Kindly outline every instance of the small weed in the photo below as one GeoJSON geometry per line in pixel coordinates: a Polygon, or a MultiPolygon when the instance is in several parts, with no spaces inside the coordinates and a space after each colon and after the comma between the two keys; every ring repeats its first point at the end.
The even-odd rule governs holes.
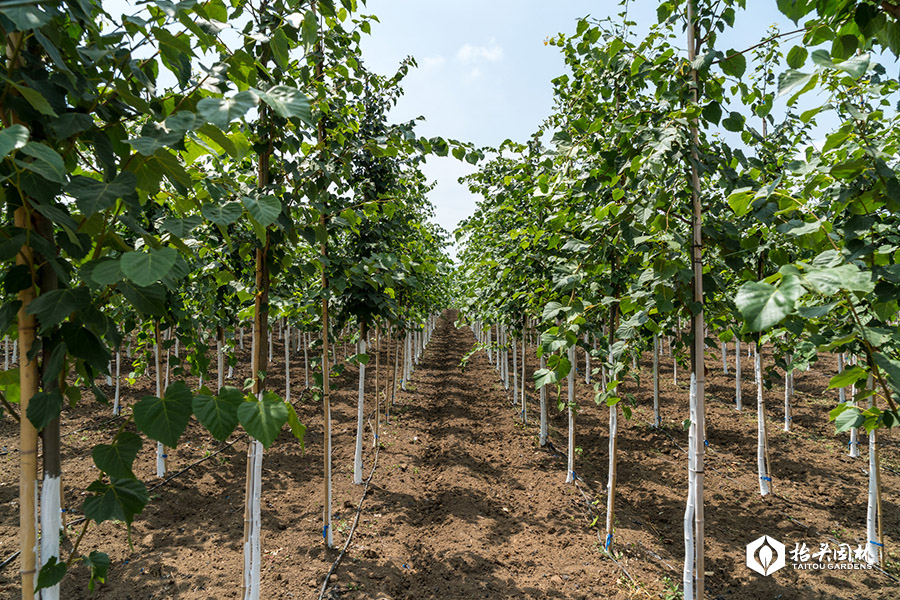
{"type": "Polygon", "coordinates": [[[683,592],[681,591],[679,582],[675,581],[668,577],[663,577],[663,583],[665,587],[663,596],[664,600],[679,600],[683,599],[683,592]]]}

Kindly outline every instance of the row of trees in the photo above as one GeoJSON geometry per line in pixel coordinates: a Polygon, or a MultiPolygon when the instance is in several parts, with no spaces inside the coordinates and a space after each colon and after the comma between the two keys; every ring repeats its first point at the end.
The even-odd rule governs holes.
{"type": "MultiPolygon", "coordinates": [[[[867,543],[870,562],[882,561],[877,430],[898,425],[897,395],[900,390],[900,330],[897,326],[900,264],[897,148],[900,132],[891,108],[898,101],[898,84],[876,60],[878,49],[897,53],[898,9],[890,2],[778,2],[782,12],[799,24],[796,31],[770,30],[750,49],[729,49],[726,32],[742,23],[745,1],[682,0],[658,3],[658,23],[645,35],[635,36],[626,8],[618,23],[583,19],[573,33],[548,40],[564,54],[568,72],[554,80],[555,109],[529,143],[506,142],[468,182],[482,198],[476,213],[456,234],[466,244],[461,254],[462,306],[485,344],[493,339],[481,333],[496,324],[517,334],[530,319],[541,322],[540,368],[533,373],[538,389],[568,381],[568,399],[558,392],[560,410],[568,407],[570,427],[568,481],[574,479],[574,348],[582,347],[605,377],[595,381],[595,401],[609,408],[610,453],[606,547],[613,543],[617,415],[629,415],[632,400],[616,390],[633,369],[633,356],[657,347],[660,334],[675,340],[675,356],[690,356],[690,449],[683,588],[685,598],[704,597],[703,451],[706,444],[703,359],[708,347],[731,341],[775,347],[775,361],[764,370],[783,369],[787,375],[829,353],[848,353],[859,360],[832,379],[831,388],[858,384],[855,394],[830,412],[839,432],[864,428],[869,436],[870,478],[867,543]],[[810,137],[816,125],[830,130],[823,142],[810,137]],[[787,99],[783,115],[772,110],[779,98],[787,99]],[[800,112],[800,98],[814,105],[800,112]]],[[[774,473],[769,468],[761,353],[756,353],[755,369],[758,389],[760,493],[769,494],[774,473]]],[[[790,420],[790,397],[785,406],[786,427],[790,420]]]]}
{"type": "MultiPolygon", "coordinates": [[[[285,320],[289,348],[292,331],[305,333],[305,351],[316,368],[313,388],[325,411],[324,541],[332,545],[329,378],[341,369],[328,360],[335,333],[348,328],[392,331],[394,340],[428,326],[430,316],[447,303],[449,269],[444,232],[434,225],[421,163],[429,153],[477,160],[478,153],[458,142],[416,137],[413,122],[391,124],[386,115],[401,93],[400,83],[414,61],[404,61],[393,76],[378,75],[364,68],[359,43],[375,17],[359,15],[356,0],[153,2],[133,14],[112,15],[96,0],[60,3],[19,2],[0,7],[6,61],[0,103],[0,176],[4,209],[0,226],[3,279],[0,333],[18,343],[20,361],[3,374],[3,404],[21,426],[20,526],[22,598],[57,598],[59,580],[76,561],[92,567],[91,588],[110,564],[103,552],[80,553],[77,542],[66,559],[59,553],[61,465],[59,415],[65,403],[76,404],[85,390],[105,403],[98,379],[119,363],[122,346],[151,347],[178,355],[173,382],[164,386],[156,360],[157,392],[126,409],[116,437],[91,451],[99,475],[86,491],[79,542],[90,523],[117,520],[129,525],[149,501],[146,485],[135,476],[132,465],[146,438],[157,442],[157,475],[165,475],[167,447],[175,447],[193,416],[217,439],[226,440],[239,424],[250,434],[244,537],[244,598],[259,598],[261,465],[263,454],[286,423],[301,442],[305,430],[291,404],[269,390],[268,329],[276,317],[285,320]],[[245,386],[225,387],[222,375],[227,348],[243,343],[243,327],[252,331],[252,375],[245,386]],[[218,386],[201,385],[210,368],[209,347],[217,348],[218,386]],[[42,447],[43,482],[38,486],[38,437],[42,447]],[[201,376],[200,389],[186,385],[188,375],[201,376]]],[[[362,344],[357,363],[369,360],[362,344]]]]}

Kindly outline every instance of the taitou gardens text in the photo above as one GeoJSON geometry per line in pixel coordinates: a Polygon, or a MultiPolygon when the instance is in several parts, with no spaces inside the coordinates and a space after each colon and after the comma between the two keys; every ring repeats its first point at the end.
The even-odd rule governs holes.
{"type": "MultiPolygon", "coordinates": [[[[615,572],[625,597],[702,598],[730,594],[729,568],[742,568],[745,540],[728,555],[704,507],[729,508],[714,490],[747,472],[754,502],[797,523],[812,509],[780,459],[819,446],[835,453],[833,477],[860,479],[859,501],[843,501],[839,523],[859,524],[814,541],[853,545],[864,592],[887,598],[900,589],[898,484],[891,430],[900,424],[900,212],[898,84],[894,60],[900,53],[900,2],[860,0],[778,0],[777,7],[796,28],[760,30],[758,44],[732,49],[728,36],[754,9],[744,0],[650,0],[658,16],[650,28],[631,22],[627,0],[616,19],[584,18],[544,41],[565,60],[565,71],[552,81],[553,110],[529,138],[490,148],[416,133],[416,121],[395,122],[391,116],[415,57],[386,74],[367,69],[360,43],[378,23],[359,0],[150,0],[121,15],[99,0],[0,3],[5,66],[0,97],[0,179],[2,183],[0,329],[3,358],[0,391],[7,489],[18,476],[19,497],[0,532],[4,590],[25,600],[102,596],[145,550],[132,534],[145,518],[184,529],[153,506],[183,495],[234,452],[246,449],[246,467],[238,470],[244,500],[224,513],[232,521],[218,551],[236,555],[244,568],[192,589],[201,597],[269,598],[293,564],[275,562],[267,514],[299,466],[322,483],[296,482],[317,513],[293,545],[322,550],[329,567],[312,578],[311,597],[377,597],[379,585],[413,589],[381,575],[341,588],[341,572],[359,570],[370,549],[352,544],[370,488],[391,492],[379,479],[379,454],[398,452],[407,402],[429,409],[423,383],[432,364],[450,364],[461,382],[478,369],[494,378],[477,396],[506,398],[496,406],[498,431],[525,439],[586,521],[574,535],[594,536],[593,572],[615,572]],[[463,182],[481,199],[454,233],[459,255],[450,258],[451,234],[435,224],[425,161],[448,156],[477,167],[463,182]],[[670,443],[683,451],[665,481],[681,496],[678,507],[656,508],[646,493],[630,496],[642,472],[630,442],[670,443]],[[468,345],[456,355],[449,340],[464,327],[468,345]],[[638,531],[657,544],[641,550],[638,531]]],[[[372,515],[404,510],[417,523],[416,505],[399,492],[372,515]]],[[[493,578],[494,598],[527,589],[493,578]]],[[[456,567],[435,574],[431,565],[414,574],[449,582],[456,567]]],[[[793,574],[814,590],[821,573],[793,574]]],[[[569,577],[534,588],[546,597],[569,577]]],[[[585,597],[577,585],[559,597],[585,597]]]]}

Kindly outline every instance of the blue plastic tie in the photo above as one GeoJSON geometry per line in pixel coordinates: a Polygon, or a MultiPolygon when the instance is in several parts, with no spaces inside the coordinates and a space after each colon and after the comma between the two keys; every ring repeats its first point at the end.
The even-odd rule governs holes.
{"type": "Polygon", "coordinates": [[[872,544],[883,548],[884,546],[884,545],[878,542],[874,541],[870,541],[867,543],[872,544]]]}
{"type": "Polygon", "coordinates": [[[704,440],[704,446],[708,447],[709,445],[709,444],[708,440],[704,440]]]}
{"type": "Polygon", "coordinates": [[[605,547],[608,551],[612,543],[612,538],[613,538],[612,534],[608,534],[606,538],[605,547]]]}
{"type": "Polygon", "coordinates": [[[772,482],[772,478],[763,476],[759,478],[765,481],[772,482]]]}
{"type": "Polygon", "coordinates": [[[571,471],[571,476],[572,474],[573,479],[578,479],[578,477],[575,471],[571,471]]]}
{"type": "Polygon", "coordinates": [[[849,441],[848,444],[848,446],[855,444],[859,445],[861,443],[858,441],[849,441]]]}
{"type": "Polygon", "coordinates": [[[327,541],[327,535],[328,527],[330,527],[326,524],[323,528],[323,539],[326,539],[327,541]]]}
{"type": "Polygon", "coordinates": [[[161,458],[167,458],[168,456],[167,454],[163,454],[162,453],[161,458]]]}
{"type": "Polygon", "coordinates": [[[376,439],[380,438],[379,437],[377,434],[373,437],[376,439]]]}

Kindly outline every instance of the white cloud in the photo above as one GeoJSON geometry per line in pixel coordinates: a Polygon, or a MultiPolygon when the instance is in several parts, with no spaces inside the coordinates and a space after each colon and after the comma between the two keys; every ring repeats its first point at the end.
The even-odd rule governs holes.
{"type": "Polygon", "coordinates": [[[495,40],[491,39],[489,45],[485,46],[475,46],[467,43],[458,50],[456,58],[461,62],[466,63],[473,63],[483,61],[492,62],[496,62],[502,59],[503,55],[503,49],[497,44],[495,40]]]}
{"type": "Polygon", "coordinates": [[[441,55],[436,55],[432,56],[426,56],[417,62],[423,70],[427,70],[436,69],[440,68],[446,61],[445,57],[441,55]]]}

